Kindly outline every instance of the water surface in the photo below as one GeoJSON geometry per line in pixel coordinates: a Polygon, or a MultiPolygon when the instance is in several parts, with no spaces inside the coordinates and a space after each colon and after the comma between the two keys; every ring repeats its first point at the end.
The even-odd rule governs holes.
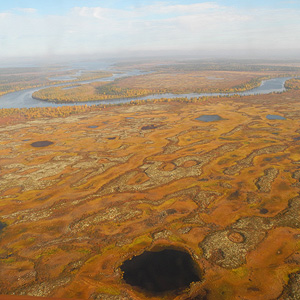
{"type": "MultiPolygon", "coordinates": [[[[228,93],[198,93],[176,94],[167,93],[165,94],[155,94],[142,97],[113,99],[109,100],[66,103],[57,103],[46,101],[37,100],[32,98],[32,94],[36,91],[46,88],[46,87],[33,88],[6,94],[0,97],[0,108],[20,108],[43,107],[58,107],[62,106],[85,105],[92,106],[90,105],[105,104],[103,105],[125,103],[139,99],[140,100],[146,100],[168,98],[172,99],[177,98],[186,98],[188,99],[206,96],[223,96],[240,95],[242,96],[260,94],[268,94],[274,92],[281,92],[285,91],[284,82],[291,77],[281,77],[268,80],[264,80],[259,87],[244,92],[228,93]]],[[[143,72],[139,70],[133,70],[126,73],[121,73],[119,72],[114,74],[110,77],[93,80],[76,82],[79,84],[84,84],[99,81],[103,81],[110,82],[120,78],[145,74],[150,72],[143,72]]],[[[59,84],[51,86],[61,86],[66,84],[59,84]]]]}
{"type": "Polygon", "coordinates": [[[223,120],[223,118],[218,115],[203,115],[197,118],[196,119],[196,120],[206,122],[213,122],[223,120]]]}
{"type": "Polygon", "coordinates": [[[282,116],[278,115],[276,115],[268,114],[266,117],[267,119],[272,120],[286,120],[286,118],[282,116]]]}

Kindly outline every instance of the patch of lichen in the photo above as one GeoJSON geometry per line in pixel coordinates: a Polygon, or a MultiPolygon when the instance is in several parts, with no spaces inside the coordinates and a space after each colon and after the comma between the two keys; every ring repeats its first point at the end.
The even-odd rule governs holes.
{"type": "MultiPolygon", "coordinates": [[[[2,229],[0,244],[0,278],[5,279],[0,288],[0,293],[30,293],[37,290],[38,285],[47,284],[42,296],[92,298],[118,297],[138,299],[162,299],[158,296],[146,294],[124,283],[119,267],[123,261],[151,249],[169,247],[184,249],[191,254],[203,273],[203,280],[175,297],[181,298],[206,294],[207,299],[277,299],[288,284],[290,274],[298,271],[300,260],[299,255],[298,196],[300,187],[297,172],[299,168],[299,141],[293,139],[299,135],[299,120],[295,116],[300,108],[295,90],[284,94],[216,99],[201,103],[165,102],[104,108],[63,118],[41,119],[0,128],[1,140],[1,211],[0,218],[7,226],[2,229]],[[194,120],[204,114],[221,116],[222,120],[210,123],[194,120]],[[55,143],[46,147],[33,148],[31,142],[47,140],[55,143]],[[286,115],[287,120],[267,120],[266,114],[286,115]]],[[[166,294],[164,299],[174,299],[174,295],[166,294]]]]}

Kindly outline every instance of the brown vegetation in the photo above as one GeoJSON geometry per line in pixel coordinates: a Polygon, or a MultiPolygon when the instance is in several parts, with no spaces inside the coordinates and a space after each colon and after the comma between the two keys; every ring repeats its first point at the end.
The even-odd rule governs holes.
{"type": "Polygon", "coordinates": [[[46,109],[33,109],[34,117],[25,116],[23,109],[19,120],[17,110],[5,111],[8,125],[0,127],[1,208],[0,255],[0,293],[9,294],[101,300],[110,299],[197,299],[205,296],[209,300],[237,299],[262,300],[285,299],[299,295],[300,210],[299,181],[300,143],[292,138],[299,135],[299,91],[291,90],[287,93],[243,97],[198,99],[171,101],[165,100],[108,107],[84,107],[75,114],[57,115],[63,108],[49,110],[49,116],[44,116],[46,109]],[[120,267],[124,261],[145,252],[164,248],[183,249],[190,254],[201,270],[201,280],[191,284],[188,289],[161,295],[150,294],[129,285],[123,280],[120,267]],[[223,119],[212,123],[195,120],[199,115],[219,115],[223,119]],[[30,145],[39,141],[52,141],[52,146],[36,148],[30,145]],[[266,114],[279,114],[285,116],[286,120],[267,120],[266,114]],[[9,122],[9,112],[13,113],[13,122],[9,122]]]}
{"type": "Polygon", "coordinates": [[[112,75],[111,73],[102,71],[92,71],[84,73],[79,76],[72,79],[63,81],[59,80],[50,80],[51,77],[72,76],[77,73],[74,70],[66,71],[59,68],[52,68],[2,68],[0,71],[0,96],[9,93],[21,90],[26,89],[56,84],[61,83],[71,82],[85,80],[90,80],[107,77],[112,75]]]}
{"type": "Polygon", "coordinates": [[[238,72],[216,71],[204,71],[182,72],[176,71],[178,72],[160,72],[148,74],[140,76],[129,77],[118,81],[116,85],[120,87],[139,88],[150,88],[158,90],[162,90],[167,93],[173,93],[177,94],[188,93],[223,92],[234,92],[247,90],[259,86],[262,79],[267,77],[267,74],[254,73],[248,72],[238,72]]]}
{"type": "Polygon", "coordinates": [[[41,100],[51,101],[60,103],[93,101],[114,99],[121,98],[129,98],[143,96],[160,92],[158,90],[150,89],[141,89],[121,88],[114,85],[114,84],[102,82],[94,82],[94,83],[78,85],[69,87],[67,86],[46,88],[33,93],[33,98],[41,100]]]}
{"type": "Polygon", "coordinates": [[[287,89],[291,89],[298,90],[300,89],[300,78],[293,78],[291,79],[287,81],[286,80],[285,86],[287,89]]]}
{"type": "Polygon", "coordinates": [[[67,102],[73,102],[94,101],[124,98],[134,98],[154,94],[171,93],[175,94],[194,93],[198,93],[239,92],[252,89],[260,85],[262,80],[274,77],[283,76],[284,72],[269,72],[225,71],[194,71],[190,72],[176,71],[172,70],[172,72],[163,71],[155,72],[150,74],[135,76],[119,79],[112,83],[100,82],[96,82],[87,84],[57,87],[52,87],[40,90],[34,93],[33,97],[37,99],[62,103],[67,102]]]}

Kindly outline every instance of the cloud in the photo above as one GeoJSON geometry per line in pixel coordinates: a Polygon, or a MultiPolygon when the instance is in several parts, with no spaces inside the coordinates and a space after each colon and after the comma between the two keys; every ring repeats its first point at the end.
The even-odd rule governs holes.
{"type": "Polygon", "coordinates": [[[61,16],[42,16],[34,9],[21,9],[25,14],[9,13],[0,13],[0,28],[7,28],[1,34],[1,41],[0,56],[11,55],[26,55],[84,53],[97,53],[122,51],[149,50],[157,50],[164,49],[168,50],[193,49],[205,50],[240,49],[259,49],[300,48],[299,36],[300,32],[299,11],[295,9],[268,9],[263,10],[259,9],[245,10],[227,6],[222,6],[214,2],[207,2],[192,4],[173,4],[169,2],[159,2],[152,5],[148,5],[118,9],[99,7],[75,7],[66,14],[61,16]]]}
{"type": "Polygon", "coordinates": [[[11,16],[11,15],[12,14],[8,13],[4,12],[6,13],[0,13],[0,18],[5,18],[11,16]]]}
{"type": "Polygon", "coordinates": [[[147,13],[168,14],[192,14],[205,12],[209,10],[212,10],[221,8],[221,6],[220,6],[214,2],[207,2],[191,4],[186,5],[182,4],[173,5],[161,2],[162,3],[157,3],[153,5],[144,6],[134,10],[138,11],[140,13],[147,13]]]}
{"type": "Polygon", "coordinates": [[[37,12],[37,9],[33,8],[15,8],[14,10],[25,13],[32,14],[37,12]]]}

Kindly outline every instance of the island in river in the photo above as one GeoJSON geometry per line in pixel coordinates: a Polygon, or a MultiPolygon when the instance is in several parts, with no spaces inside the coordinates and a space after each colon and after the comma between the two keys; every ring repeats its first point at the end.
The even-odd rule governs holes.
{"type": "Polygon", "coordinates": [[[0,294],[85,299],[238,299],[299,299],[300,261],[300,183],[300,130],[300,106],[299,81],[292,79],[293,88],[281,94],[258,95],[196,99],[163,100],[130,103],[117,106],[97,106],[79,110],[61,116],[62,108],[35,108],[35,114],[25,116],[25,110],[9,109],[0,111],[7,114],[0,128],[1,203],[0,222],[0,294]],[[220,116],[210,122],[200,116],[220,116]],[[138,272],[145,279],[141,283],[133,274],[138,272]],[[172,283],[164,279],[163,274],[172,274],[172,283]],[[189,280],[185,281],[178,275],[187,274],[189,280]],[[267,119],[267,115],[284,117],[267,119]],[[147,264],[148,256],[155,264],[147,264]],[[158,265],[163,268],[157,273],[158,265]]]}

